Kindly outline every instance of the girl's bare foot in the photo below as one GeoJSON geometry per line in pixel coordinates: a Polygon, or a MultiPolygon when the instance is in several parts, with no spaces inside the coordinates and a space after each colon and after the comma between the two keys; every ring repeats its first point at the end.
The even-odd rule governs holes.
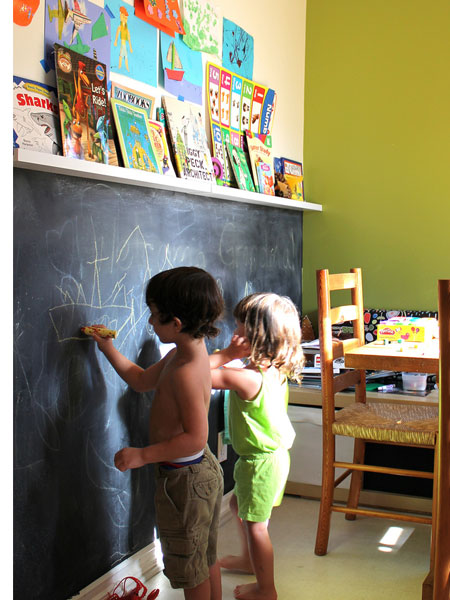
{"type": "Polygon", "coordinates": [[[250,559],[246,559],[245,557],[234,555],[228,555],[219,559],[220,567],[225,569],[237,571],[250,574],[253,574],[254,572],[250,559]]]}
{"type": "Polygon", "coordinates": [[[277,595],[275,589],[271,591],[266,592],[262,592],[259,588],[258,584],[255,581],[255,583],[239,585],[234,589],[234,597],[239,600],[277,600],[277,595]]]}

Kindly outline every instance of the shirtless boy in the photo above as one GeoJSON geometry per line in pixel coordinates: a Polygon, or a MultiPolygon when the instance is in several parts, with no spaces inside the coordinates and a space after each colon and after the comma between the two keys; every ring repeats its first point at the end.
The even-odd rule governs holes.
{"type": "Polygon", "coordinates": [[[166,575],[174,588],[183,588],[186,600],[221,600],[221,576],[216,554],[218,523],[223,492],[223,477],[220,465],[207,446],[208,432],[208,413],[211,390],[210,364],[204,338],[217,336],[218,329],[213,325],[223,311],[223,299],[214,278],[204,270],[194,267],[178,267],[158,274],[151,278],[146,288],[146,300],[151,312],[149,322],[162,343],[174,343],[175,347],[160,361],[145,369],[128,360],[115,348],[111,339],[105,339],[93,334],[98,346],[120,376],[137,392],[155,390],[150,417],[150,445],[143,448],[122,448],[114,457],[115,466],[122,471],[155,462],[156,485],[155,506],[166,575]]]}

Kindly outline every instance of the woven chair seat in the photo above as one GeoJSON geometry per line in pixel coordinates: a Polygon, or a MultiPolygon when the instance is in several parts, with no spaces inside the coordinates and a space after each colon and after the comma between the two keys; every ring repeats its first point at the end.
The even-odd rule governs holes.
{"type": "Polygon", "coordinates": [[[336,412],[332,430],[334,434],[347,436],[375,441],[433,446],[435,445],[438,431],[438,407],[381,403],[364,403],[358,402],[336,412]]]}

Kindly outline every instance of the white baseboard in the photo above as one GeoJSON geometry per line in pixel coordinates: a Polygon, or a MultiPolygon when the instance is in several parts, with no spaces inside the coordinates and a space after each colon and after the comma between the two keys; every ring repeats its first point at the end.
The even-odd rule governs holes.
{"type": "MultiPolygon", "coordinates": [[[[150,544],[122,562],[107,573],[80,591],[77,595],[72,597],[75,600],[104,600],[108,593],[112,591],[117,584],[125,577],[130,576],[135,577],[148,587],[148,582],[163,569],[162,555],[161,554],[159,540],[156,540],[150,544]]],[[[220,526],[224,525],[233,517],[229,506],[232,490],[223,496],[221,508],[220,521],[220,526]]]]}

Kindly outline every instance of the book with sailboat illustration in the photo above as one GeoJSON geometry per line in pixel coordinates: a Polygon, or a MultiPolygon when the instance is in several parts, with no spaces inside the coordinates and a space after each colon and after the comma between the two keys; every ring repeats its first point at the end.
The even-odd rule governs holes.
{"type": "Polygon", "coordinates": [[[189,102],[181,101],[174,97],[162,96],[162,102],[175,160],[175,164],[178,176],[185,179],[193,179],[203,181],[215,181],[215,175],[202,118],[200,107],[189,102]]]}

